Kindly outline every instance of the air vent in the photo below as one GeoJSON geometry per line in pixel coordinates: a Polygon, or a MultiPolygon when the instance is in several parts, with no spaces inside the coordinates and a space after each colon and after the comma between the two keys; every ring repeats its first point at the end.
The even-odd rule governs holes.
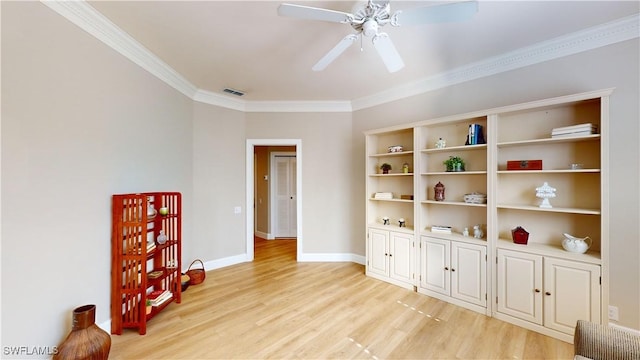
{"type": "Polygon", "coordinates": [[[237,96],[243,96],[245,93],[241,91],[229,88],[225,88],[222,90],[226,93],[228,93],[237,96]]]}

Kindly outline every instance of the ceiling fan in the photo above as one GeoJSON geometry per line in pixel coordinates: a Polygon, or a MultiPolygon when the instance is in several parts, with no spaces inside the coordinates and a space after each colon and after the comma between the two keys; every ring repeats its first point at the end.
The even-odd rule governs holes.
{"type": "Polygon", "coordinates": [[[361,36],[371,37],[374,46],[387,68],[389,72],[395,72],[404,67],[404,62],[387,34],[379,30],[384,26],[390,24],[397,27],[423,24],[465,20],[477,13],[478,6],[477,1],[471,1],[457,2],[399,10],[391,14],[389,0],[369,0],[364,4],[354,6],[353,13],[349,13],[327,9],[284,3],[279,6],[278,15],[297,18],[341,23],[351,25],[356,32],[345,37],[312,67],[313,71],[322,71],[350,46],[361,36]]]}

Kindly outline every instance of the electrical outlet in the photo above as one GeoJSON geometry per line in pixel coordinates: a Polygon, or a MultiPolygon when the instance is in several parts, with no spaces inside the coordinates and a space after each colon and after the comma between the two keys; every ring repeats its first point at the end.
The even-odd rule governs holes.
{"type": "Polygon", "coordinates": [[[608,316],[609,320],[619,321],[619,312],[618,307],[610,305],[609,304],[608,311],[608,316]]]}

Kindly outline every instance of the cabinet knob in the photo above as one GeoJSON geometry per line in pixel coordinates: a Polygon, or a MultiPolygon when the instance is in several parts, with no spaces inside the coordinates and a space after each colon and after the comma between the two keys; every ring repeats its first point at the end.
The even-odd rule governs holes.
{"type": "Polygon", "coordinates": [[[386,256],[389,256],[389,254],[387,253],[383,254],[386,256]]]}
{"type": "Polygon", "coordinates": [[[450,269],[447,267],[443,268],[448,271],[450,269]]]}
{"type": "Polygon", "coordinates": [[[545,292],[546,295],[549,296],[552,294],[549,292],[545,292]]]}
{"type": "Polygon", "coordinates": [[[536,293],[540,293],[541,291],[541,290],[536,288],[535,291],[536,293]]]}
{"type": "Polygon", "coordinates": [[[389,254],[390,257],[392,257],[392,254],[389,254]]]}
{"type": "Polygon", "coordinates": [[[452,270],[450,271],[455,272],[455,269],[453,268],[450,269],[452,270]]]}

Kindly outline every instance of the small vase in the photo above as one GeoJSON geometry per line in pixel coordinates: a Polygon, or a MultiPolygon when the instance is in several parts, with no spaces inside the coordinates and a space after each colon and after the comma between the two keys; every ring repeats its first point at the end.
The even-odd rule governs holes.
{"type": "Polygon", "coordinates": [[[74,309],[72,330],[65,340],[58,346],[57,352],[53,357],[54,360],[78,360],[82,359],[101,360],[107,360],[110,351],[111,341],[110,335],[95,324],[95,305],[85,305],[74,309]]]}

